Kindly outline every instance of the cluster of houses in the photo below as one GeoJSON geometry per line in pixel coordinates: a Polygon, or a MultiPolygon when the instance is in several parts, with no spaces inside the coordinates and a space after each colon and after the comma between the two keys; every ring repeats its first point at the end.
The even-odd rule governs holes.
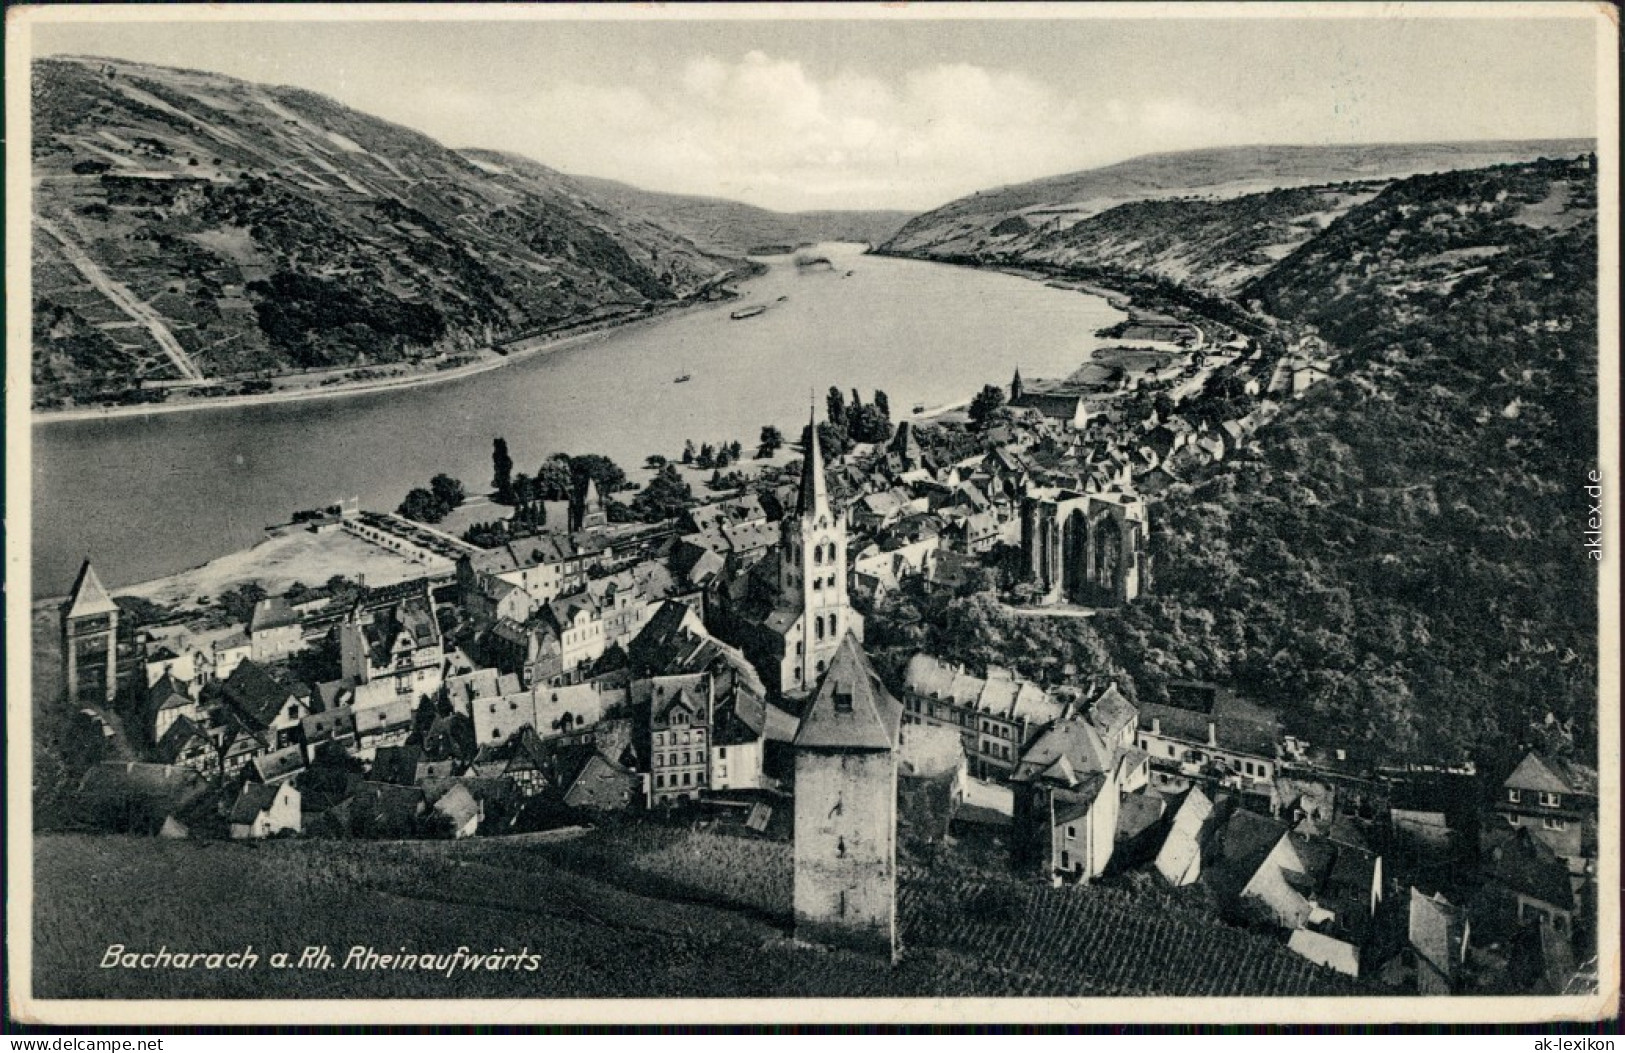
{"type": "MultiPolygon", "coordinates": [[[[979,432],[902,424],[890,441],[826,466],[814,426],[796,479],[765,473],[755,490],[698,504],[660,527],[612,525],[590,483],[563,529],[456,552],[455,572],[361,592],[340,605],[317,592],[261,600],[244,626],[202,645],[148,631],[134,674],[118,671],[118,610],[87,562],[61,615],[67,696],[109,736],[116,707],[132,740],[120,758],[93,765],[80,788],[88,815],[172,836],[465,836],[539,829],[607,811],[713,805],[768,830],[773,812],[797,817],[797,915],[892,936],[897,827],[916,843],[983,834],[1002,840],[1019,872],[1055,882],[1149,879],[1234,923],[1275,931],[1290,949],[1333,970],[1421,991],[1560,990],[1573,976],[1595,878],[1596,773],[1572,761],[1532,752],[1484,807],[1472,773],[1382,772],[1286,735],[1274,713],[1216,684],[1172,683],[1164,700],[1135,702],[1115,684],[1038,685],[998,666],[972,671],[921,652],[885,684],[862,650],[866,611],[903,586],[956,591],[995,549],[1021,569],[1012,605],[1084,608],[1130,603],[1151,587],[1150,508],[1170,479],[1246,445],[1271,412],[1269,399],[1215,428],[1166,411],[1135,421],[1112,398],[1066,407],[1067,392],[1027,392],[1017,374],[1009,409],[979,432]],[[802,867],[855,890],[836,899],[802,867]],[[843,800],[883,802],[842,816],[843,800]]],[[[1236,347],[1207,376],[1222,380],[1263,362],[1236,347]]]]}

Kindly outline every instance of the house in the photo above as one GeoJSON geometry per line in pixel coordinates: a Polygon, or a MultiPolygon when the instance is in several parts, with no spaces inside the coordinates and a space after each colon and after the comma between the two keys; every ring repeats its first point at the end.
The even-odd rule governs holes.
{"type": "Polygon", "coordinates": [[[356,744],[355,757],[369,761],[380,747],[403,744],[413,731],[416,705],[413,700],[403,698],[386,704],[355,709],[352,714],[355,726],[356,744]]]}
{"type": "Polygon", "coordinates": [[[912,657],[905,670],[902,697],[904,723],[954,727],[960,731],[967,755],[971,757],[972,773],[979,777],[1004,777],[1014,770],[1022,753],[1040,730],[1060,717],[1064,707],[1043,688],[997,667],[989,668],[987,678],[975,677],[962,669],[923,652],[912,657]]]}
{"type": "Polygon", "coordinates": [[[362,709],[403,699],[415,705],[420,697],[437,695],[442,686],[446,652],[427,586],[422,593],[411,594],[389,607],[369,612],[359,602],[338,625],[342,677],[357,688],[356,708],[362,709]],[[366,685],[376,685],[372,691],[362,691],[366,685]]]}
{"type": "Polygon", "coordinates": [[[246,776],[249,781],[275,785],[287,781],[302,772],[306,766],[304,751],[298,744],[289,746],[256,756],[249,764],[246,776]]]}
{"type": "Polygon", "coordinates": [[[1252,792],[1268,792],[1277,769],[1277,749],[1280,738],[1279,720],[1274,713],[1213,684],[1175,681],[1168,685],[1168,702],[1141,702],[1138,718],[1137,745],[1149,755],[1153,781],[1160,788],[1181,788],[1195,779],[1212,779],[1223,785],[1252,792]]]}
{"type": "Polygon", "coordinates": [[[642,776],[595,751],[565,791],[564,802],[568,807],[592,811],[620,811],[628,808],[637,802],[644,789],[644,780],[642,776]]]}
{"type": "Polygon", "coordinates": [[[254,660],[247,659],[240,662],[225,681],[219,684],[219,694],[237,719],[251,732],[262,734],[269,745],[279,745],[292,740],[294,731],[311,710],[310,698],[305,690],[284,683],[254,660]]]}
{"type": "MultiPolygon", "coordinates": [[[[492,602],[509,596],[504,590],[482,584],[487,579],[498,578],[522,590],[527,602],[539,606],[585,586],[588,572],[613,557],[613,549],[590,538],[571,538],[549,533],[513,540],[495,548],[459,557],[456,575],[462,606],[480,624],[490,624],[505,615],[498,614],[492,602]]],[[[522,601],[512,599],[508,616],[513,617],[512,608],[522,601]]],[[[522,622],[532,612],[513,619],[522,622]]]]}
{"type": "Polygon", "coordinates": [[[1009,779],[1013,790],[1013,850],[1017,867],[1035,868],[1046,877],[1068,875],[1086,882],[1103,875],[1114,851],[1121,797],[1115,753],[1088,722],[1075,716],[1053,722],[1024,752],[1009,779]]]}
{"type": "Polygon", "coordinates": [[[277,784],[251,783],[243,786],[231,808],[229,816],[231,838],[235,840],[266,838],[282,832],[300,833],[301,829],[301,794],[290,781],[277,784]]]}
{"type": "Polygon", "coordinates": [[[161,645],[147,653],[144,659],[145,683],[149,689],[167,675],[188,688],[195,688],[202,678],[199,660],[201,652],[184,650],[180,654],[168,646],[161,645]]]}
{"type": "Polygon", "coordinates": [[[197,722],[186,716],[180,716],[169,725],[164,735],[156,745],[156,757],[164,764],[184,767],[202,774],[213,774],[219,765],[214,742],[197,722]]]}
{"type": "Polygon", "coordinates": [[[1450,904],[1441,893],[1428,897],[1412,886],[1409,901],[1406,964],[1414,967],[1414,982],[1417,993],[1424,995],[1449,995],[1459,991],[1462,969],[1467,957],[1471,928],[1465,911],[1450,904]]]}
{"type": "Polygon", "coordinates": [[[314,763],[318,754],[324,747],[340,749],[346,753],[352,752],[358,748],[355,713],[349,706],[339,706],[308,715],[301,720],[296,738],[305,750],[307,764],[314,763]]]}
{"type": "Polygon", "coordinates": [[[161,742],[171,726],[180,718],[199,718],[200,711],[186,684],[166,672],[148,689],[144,726],[149,741],[155,743],[161,742]]]}
{"type": "Polygon", "coordinates": [[[1493,810],[1513,829],[1527,830],[1560,857],[1574,874],[1585,874],[1591,864],[1585,834],[1585,826],[1597,820],[1597,774],[1594,769],[1563,758],[1531,750],[1503,782],[1501,795],[1493,810]]]}
{"type": "Polygon", "coordinates": [[[476,833],[483,818],[483,807],[470,791],[460,783],[454,783],[432,803],[432,809],[447,825],[451,837],[457,839],[472,836],[476,833]]]}
{"type": "Polygon", "coordinates": [[[211,645],[211,665],[210,676],[216,681],[224,680],[232,674],[240,663],[250,658],[252,654],[251,642],[246,632],[234,631],[214,641],[211,645]]]}
{"type": "Polygon", "coordinates": [[[1484,832],[1483,858],[1486,883],[1474,905],[1475,914],[1483,916],[1485,932],[1504,930],[1533,923],[1547,924],[1560,933],[1572,935],[1578,906],[1572,877],[1564,861],[1533,831],[1526,828],[1508,829],[1492,827],[1484,832]]]}
{"type": "Polygon", "coordinates": [[[710,785],[710,749],[713,714],[712,681],[708,673],[659,676],[636,682],[632,685],[634,706],[648,705],[650,736],[650,807],[677,802],[696,800],[710,785]]]}
{"type": "Polygon", "coordinates": [[[1209,843],[1225,812],[1215,808],[1215,803],[1198,788],[1193,787],[1187,791],[1174,812],[1172,824],[1155,859],[1155,869],[1171,886],[1180,887],[1194,883],[1201,877],[1203,860],[1209,843]]]}
{"type": "Polygon", "coordinates": [[[253,660],[262,663],[277,660],[304,648],[303,631],[300,614],[282,597],[269,597],[259,601],[254,607],[249,624],[250,649],[253,660]]]}

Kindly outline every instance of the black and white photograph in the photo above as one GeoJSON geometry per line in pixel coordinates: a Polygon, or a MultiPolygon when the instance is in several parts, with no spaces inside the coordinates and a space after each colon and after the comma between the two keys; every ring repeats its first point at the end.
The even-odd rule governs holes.
{"type": "Polygon", "coordinates": [[[929,4],[51,5],[7,9],[7,998],[25,1024],[495,1023],[710,1022],[1540,1022],[1611,1017],[1619,995],[1618,12],[1596,4],[929,4]]]}

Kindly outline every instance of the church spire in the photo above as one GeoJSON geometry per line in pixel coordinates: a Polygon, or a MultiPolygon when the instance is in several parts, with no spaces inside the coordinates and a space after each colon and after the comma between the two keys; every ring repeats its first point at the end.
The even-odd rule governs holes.
{"type": "Polygon", "coordinates": [[[1023,395],[1024,387],[1018,365],[1015,369],[1010,388],[1010,402],[1014,403],[1019,401],[1023,395]]]}
{"type": "Polygon", "coordinates": [[[797,509],[798,514],[805,515],[828,512],[827,489],[815,410],[810,413],[808,439],[802,465],[800,491],[797,509]]]}

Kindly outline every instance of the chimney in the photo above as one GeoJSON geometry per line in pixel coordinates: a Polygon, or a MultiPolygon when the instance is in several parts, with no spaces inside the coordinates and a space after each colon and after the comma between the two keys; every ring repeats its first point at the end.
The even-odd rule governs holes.
{"type": "Polygon", "coordinates": [[[1161,736],[1160,717],[1156,716],[1152,716],[1152,731],[1153,735],[1161,736]]]}
{"type": "Polygon", "coordinates": [[[1341,762],[1347,760],[1346,750],[1342,748],[1336,748],[1335,753],[1336,759],[1341,762]]]}
{"type": "Polygon", "coordinates": [[[1208,739],[1207,743],[1209,747],[1217,747],[1216,732],[1216,721],[1208,721],[1208,739]]]}

